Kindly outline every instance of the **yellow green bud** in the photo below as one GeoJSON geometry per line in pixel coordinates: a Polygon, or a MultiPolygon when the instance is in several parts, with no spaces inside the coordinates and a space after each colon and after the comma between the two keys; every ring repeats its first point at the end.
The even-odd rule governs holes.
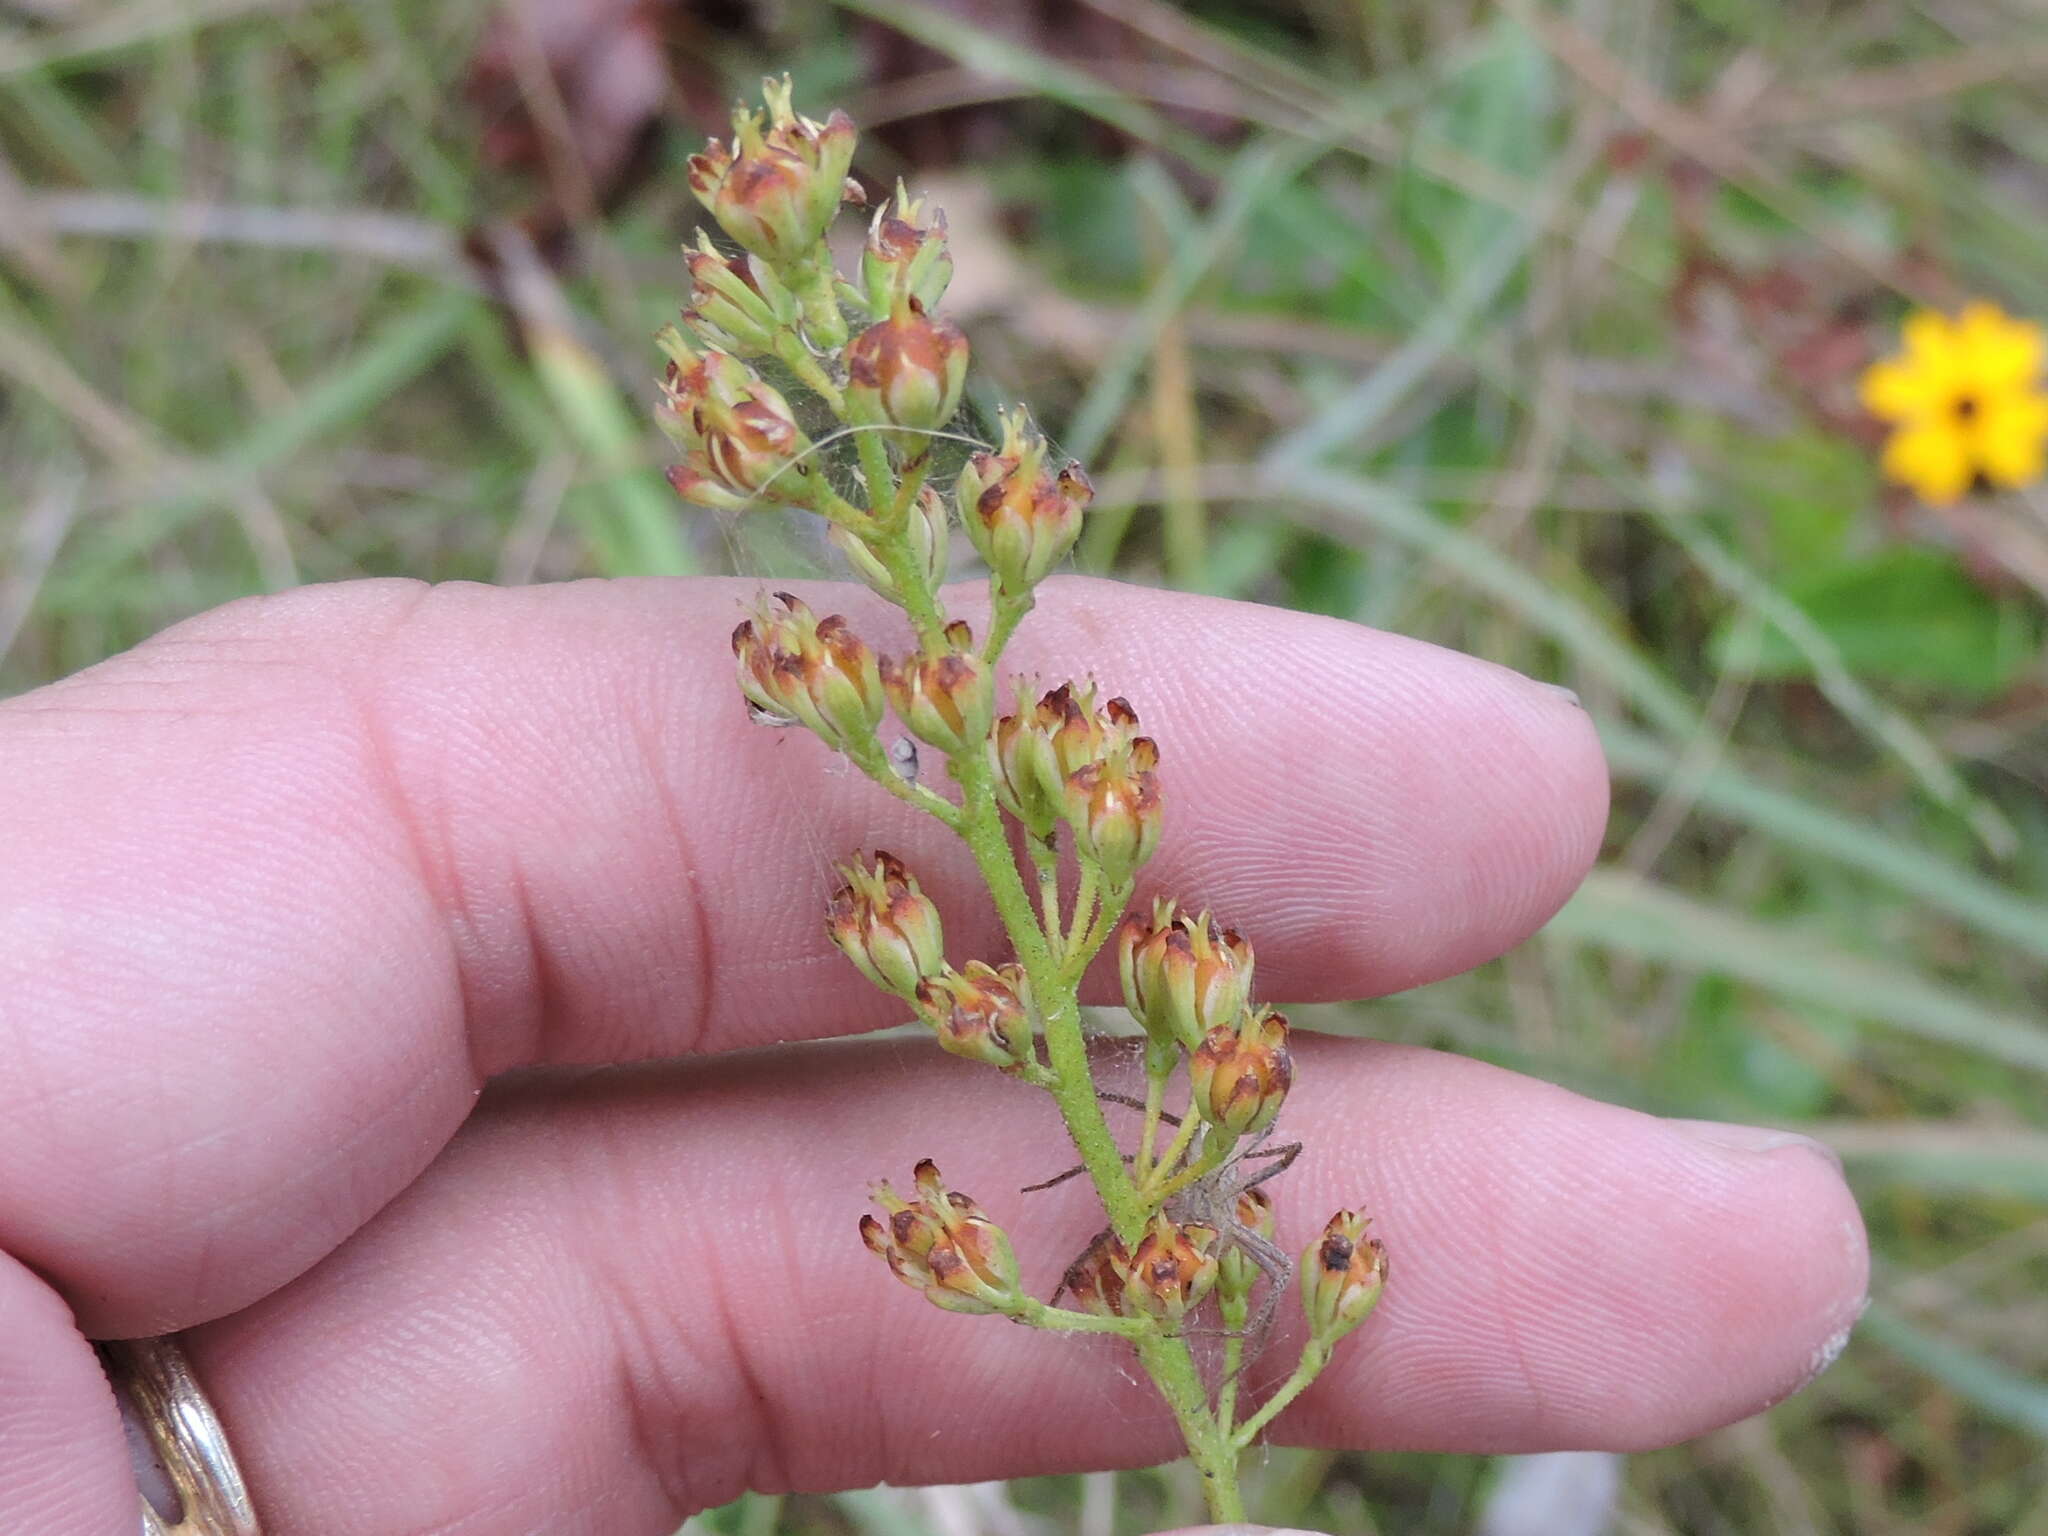
{"type": "Polygon", "coordinates": [[[947,247],[945,216],[935,207],[926,221],[922,200],[911,200],[899,181],[893,205],[885,204],[876,210],[862,254],[860,268],[863,295],[870,311],[877,316],[893,314],[900,299],[914,298],[926,312],[935,311],[953,275],[953,263],[947,247]]]}
{"type": "Polygon", "coordinates": [[[885,664],[882,674],[889,700],[906,726],[922,740],[950,754],[981,749],[989,734],[994,708],[994,686],[987,667],[971,649],[971,637],[965,624],[957,621],[946,629],[952,648],[936,656],[919,655],[885,664]]]}
{"type": "Polygon", "coordinates": [[[1152,1041],[1163,1049],[1175,1044],[1195,1050],[1213,1028],[1235,1024],[1249,1002],[1253,969],[1251,945],[1234,931],[1220,929],[1207,912],[1195,916],[1177,912],[1174,902],[1161,900],[1149,919],[1132,913],[1118,928],[1117,947],[1125,1003],[1152,1041]]]}
{"type": "Polygon", "coordinates": [[[1055,473],[1045,465],[1046,440],[1028,429],[1021,412],[1003,414],[1004,439],[997,452],[977,454],[962,468],[956,490],[963,525],[998,583],[1011,593],[1025,593],[1046,575],[1070,549],[1080,529],[1083,512],[1093,496],[1093,487],[1077,464],[1070,463],[1055,473]]]}
{"type": "Polygon", "coordinates": [[[887,852],[877,851],[874,866],[855,865],[841,868],[848,883],[834,896],[830,908],[827,928],[833,941],[875,986],[909,1000],[916,999],[921,982],[944,971],[943,934],[938,911],[900,861],[887,852]]]}
{"type": "Polygon", "coordinates": [[[1325,1346],[1333,1344],[1362,1324],[1376,1306],[1384,1286],[1388,1267],[1382,1243],[1367,1234],[1368,1218],[1346,1209],[1331,1218],[1319,1239],[1304,1253],[1300,1268],[1303,1305],[1313,1340],[1325,1346]]]}
{"type": "Polygon", "coordinates": [[[1288,1026],[1283,1016],[1267,1008],[1243,1015],[1237,1027],[1222,1026],[1212,1029],[1188,1061],[1193,1107],[1205,1122],[1232,1137],[1260,1132],[1273,1122],[1291,1085],[1293,1069],[1287,1045],[1288,1026]]]}
{"type": "Polygon", "coordinates": [[[732,640],[742,691],[760,721],[773,724],[803,723],[834,749],[844,751],[872,738],[886,701],[877,659],[840,615],[818,620],[806,604],[788,593],[775,594],[782,612],[765,605],[735,629],[732,640]]]}

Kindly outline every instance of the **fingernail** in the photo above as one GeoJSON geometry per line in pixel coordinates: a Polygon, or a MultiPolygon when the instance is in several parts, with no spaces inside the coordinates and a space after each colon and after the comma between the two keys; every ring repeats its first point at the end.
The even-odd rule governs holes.
{"type": "Polygon", "coordinates": [[[1717,1148],[1757,1155],[1766,1155],[1787,1147],[1799,1147],[1818,1155],[1838,1169],[1842,1166],[1840,1155],[1831,1147],[1811,1137],[1781,1128],[1702,1120],[1677,1118],[1666,1122],[1695,1140],[1717,1148]]]}
{"type": "Polygon", "coordinates": [[[1542,686],[1565,700],[1575,707],[1583,709],[1583,702],[1579,694],[1575,690],[1560,684],[1544,682],[1542,686]]]}

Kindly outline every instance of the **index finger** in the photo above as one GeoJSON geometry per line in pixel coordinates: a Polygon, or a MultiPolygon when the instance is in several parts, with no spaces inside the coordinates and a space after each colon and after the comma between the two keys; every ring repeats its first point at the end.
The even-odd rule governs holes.
{"type": "MultiPolygon", "coordinates": [[[[0,1028],[8,1032],[11,1114],[0,1122],[0,1246],[52,1278],[91,1332],[160,1333],[235,1309],[307,1268],[410,1181],[462,1122],[484,1077],[517,1064],[676,1055],[886,1024],[892,1012],[827,944],[819,920],[832,858],[879,842],[908,858],[941,903],[958,954],[992,954],[997,933],[948,834],[834,764],[813,739],[751,728],[730,682],[724,640],[751,582],[644,582],[505,591],[372,582],[228,607],[63,684],[0,706],[0,1028]]],[[[1165,753],[1169,830],[1151,879],[1240,923],[1256,938],[1265,988],[1280,997],[1351,995],[1410,985],[1475,964],[1522,938],[1563,901],[1591,859],[1605,815],[1605,776],[1585,717],[1560,693],[1476,660],[1325,619],[1089,582],[1047,588],[1017,661],[1051,677],[1086,670],[1133,698],[1165,753]]],[[[875,627],[878,604],[840,588],[812,594],[875,627]]]]}

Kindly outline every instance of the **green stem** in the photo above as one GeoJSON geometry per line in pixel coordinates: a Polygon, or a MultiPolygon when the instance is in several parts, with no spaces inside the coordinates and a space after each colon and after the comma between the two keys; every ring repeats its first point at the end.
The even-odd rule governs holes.
{"type": "Polygon", "coordinates": [[[1243,1364],[1244,1334],[1249,1318],[1249,1295],[1227,1294],[1219,1286],[1219,1309],[1225,1333],[1223,1376],[1218,1392],[1215,1416],[1219,1431],[1226,1436],[1231,1436],[1238,1394],[1239,1377],[1243,1364]]]}
{"type": "Polygon", "coordinates": [[[1075,985],[1079,985],[1093,959],[1114,932],[1127,907],[1132,887],[1125,884],[1106,893],[1094,923],[1079,945],[1066,956],[1068,970],[1075,985]]]}
{"type": "Polygon", "coordinates": [[[1176,1418],[1193,1462],[1201,1476],[1205,1500],[1211,1519],[1218,1522],[1243,1521],[1245,1513],[1237,1476],[1237,1448],[1209,1410],[1205,1392],[1184,1339],[1140,1340],[1135,1346],[1141,1361],[1176,1418]]]}
{"type": "Polygon", "coordinates": [[[844,527],[863,539],[875,538],[877,526],[875,520],[832,488],[822,475],[812,476],[813,486],[811,508],[829,521],[844,527]]]}
{"type": "Polygon", "coordinates": [[[1038,873],[1042,930],[1049,934],[1061,932],[1060,902],[1058,885],[1059,865],[1057,849],[1027,834],[1026,841],[1038,873]]]}
{"type": "Polygon", "coordinates": [[[1071,917],[1071,925],[1061,944],[1060,955],[1067,971],[1072,972],[1071,958],[1079,952],[1085,939],[1093,930],[1100,874],[1099,867],[1091,860],[1082,858],[1080,880],[1071,917]]]}
{"type": "Polygon", "coordinates": [[[869,545],[886,570],[926,654],[937,655],[945,649],[946,617],[918,561],[908,547],[908,542],[899,527],[894,533],[879,538],[869,545]]]}
{"type": "MultiPolygon", "coordinates": [[[[1186,1113],[1171,1142],[1154,1166],[1154,1173],[1169,1173],[1185,1154],[1200,1126],[1200,1122],[1191,1106],[1186,1113]]],[[[1159,1202],[1157,1198],[1147,1198],[1147,1210],[1156,1209],[1159,1202]]]]}
{"type": "Polygon", "coordinates": [[[920,784],[906,781],[899,776],[875,742],[871,740],[847,754],[857,767],[873,781],[899,799],[930,814],[957,833],[961,826],[960,809],[945,798],[920,784]]]}
{"type": "Polygon", "coordinates": [[[843,392],[799,338],[785,331],[777,335],[775,355],[803,384],[821,397],[835,417],[844,418],[845,406],[843,392]]]}
{"type": "Polygon", "coordinates": [[[867,488],[868,505],[878,523],[886,521],[886,510],[893,507],[895,499],[888,494],[896,483],[882,431],[856,425],[853,430],[863,478],[867,488]]]}
{"type": "MultiPolygon", "coordinates": [[[[1162,1204],[1183,1189],[1223,1165],[1236,1138],[1223,1139],[1205,1137],[1203,1153],[1194,1163],[1174,1174],[1155,1190],[1148,1189],[1147,1194],[1154,1205],[1162,1204]]],[[[1193,1123],[1197,1118],[1190,1108],[1189,1123],[1193,1123]]]]}
{"type": "Polygon", "coordinates": [[[993,668],[1022,619],[1031,611],[1035,600],[1029,592],[1016,598],[991,579],[991,627],[983,652],[984,663],[993,668]]]}
{"type": "Polygon", "coordinates": [[[1136,1341],[1151,1336],[1154,1325],[1147,1319],[1103,1316],[1050,1306],[1027,1296],[1016,1309],[1007,1311],[1005,1315],[1030,1326],[1055,1332],[1113,1334],[1136,1341]]]}
{"type": "Polygon", "coordinates": [[[931,465],[930,452],[922,452],[904,466],[898,490],[898,495],[889,520],[889,527],[901,528],[929,474],[931,465]]]}
{"type": "Polygon", "coordinates": [[[1248,1448],[1271,1422],[1309,1386],[1329,1360],[1329,1347],[1312,1340],[1305,1347],[1294,1371],[1288,1379],[1258,1411],[1235,1430],[1231,1437],[1232,1446],[1238,1451],[1248,1448]]]}
{"type": "Polygon", "coordinates": [[[1163,1110],[1163,1101],[1166,1077],[1147,1071],[1147,1089],[1139,1147],[1133,1165],[1133,1177],[1142,1187],[1150,1173],[1152,1156],[1163,1110]]]}
{"type": "MultiPolygon", "coordinates": [[[[1097,1096],[1080,1015],[1078,988],[1088,958],[1107,936],[1103,915],[1113,922],[1122,907],[1098,917],[1078,958],[1054,956],[1059,927],[1040,928],[1032,897],[1011,847],[994,792],[993,767],[984,742],[949,758],[949,771],[962,792],[954,829],[971,852],[1027,977],[1042,1019],[1046,1055],[1054,1081],[1046,1084],[1118,1239],[1135,1246],[1152,1213],[1130,1176],[1097,1096]]],[[[1212,1518],[1221,1522],[1244,1519],[1235,1444],[1210,1411],[1207,1391],[1189,1345],[1183,1338],[1131,1333],[1138,1357],[1175,1416],[1201,1477],[1212,1518]]],[[[928,653],[944,646],[944,615],[930,582],[899,533],[879,539],[876,548],[928,653]]],[[[993,620],[991,660],[1029,606],[1028,600],[998,608],[993,620]]],[[[1128,887],[1115,893],[1127,901],[1128,887]]]]}

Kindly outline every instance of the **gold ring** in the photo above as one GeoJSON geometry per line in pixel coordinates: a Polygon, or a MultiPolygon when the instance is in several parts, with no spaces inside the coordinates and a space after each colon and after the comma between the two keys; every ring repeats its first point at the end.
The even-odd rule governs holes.
{"type": "Polygon", "coordinates": [[[260,1529],[244,1481],[215,1412],[197,1383],[184,1352],[171,1335],[136,1340],[103,1342],[100,1347],[115,1388],[129,1400],[181,1503],[177,1524],[168,1524],[146,1496],[141,1499],[143,1536],[260,1536],[260,1529]]]}

